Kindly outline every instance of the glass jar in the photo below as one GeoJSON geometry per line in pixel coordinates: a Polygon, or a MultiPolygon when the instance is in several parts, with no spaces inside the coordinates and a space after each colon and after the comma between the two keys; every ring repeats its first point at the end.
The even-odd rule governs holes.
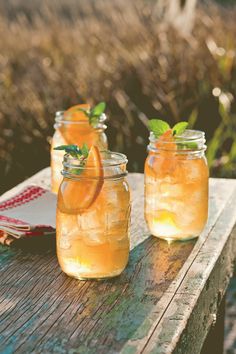
{"type": "Polygon", "coordinates": [[[68,119],[70,118],[68,112],[66,114],[66,120],[64,116],[64,110],[56,113],[54,128],[55,128],[55,133],[53,136],[51,146],[51,188],[52,192],[57,193],[62,179],[61,173],[62,167],[62,162],[64,153],[62,151],[54,150],[54,147],[61,145],[74,144],[81,146],[85,143],[90,147],[95,144],[101,150],[106,150],[108,147],[107,138],[105,132],[104,132],[107,127],[104,123],[106,119],[106,115],[102,114],[99,119],[99,123],[94,127],[89,124],[87,118],[81,119],[78,121],[68,119]]]}
{"type": "Polygon", "coordinates": [[[64,169],[62,172],[63,176],[63,180],[59,188],[58,197],[56,231],[57,247],[57,257],[62,270],[68,275],[80,279],[99,279],[117,276],[123,271],[127,264],[129,256],[130,199],[129,187],[126,178],[126,169],[127,159],[125,155],[108,151],[101,152],[102,159],[103,173],[103,178],[94,177],[93,168],[84,167],[85,173],[79,173],[78,161],[65,154],[63,163],[64,169]],[[87,203],[87,207],[83,208],[85,198],[87,203]]]}
{"type": "Polygon", "coordinates": [[[203,132],[192,130],[186,130],[182,135],[165,141],[155,138],[154,134],[150,133],[150,142],[148,146],[149,153],[145,163],[145,218],[150,231],[153,235],[166,240],[188,240],[199,236],[207,221],[208,213],[208,181],[209,175],[205,153],[206,148],[205,141],[205,136],[203,132]]]}

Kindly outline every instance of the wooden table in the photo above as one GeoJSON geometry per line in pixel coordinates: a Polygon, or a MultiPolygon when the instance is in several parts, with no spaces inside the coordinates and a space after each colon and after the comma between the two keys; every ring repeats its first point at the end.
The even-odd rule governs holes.
{"type": "MultiPolygon", "coordinates": [[[[59,268],[53,247],[44,243],[33,249],[26,248],[20,249],[1,247],[0,252],[1,279],[0,284],[0,353],[127,353],[180,353],[189,354],[200,353],[204,340],[217,318],[217,313],[231,277],[236,256],[236,234],[234,226],[236,219],[236,180],[210,179],[210,210],[208,223],[200,238],[196,241],[169,243],[152,237],[147,230],[143,218],[143,174],[130,174],[129,181],[133,191],[132,224],[131,238],[132,248],[128,267],[120,277],[107,281],[80,281],[67,277],[59,268]]],[[[4,197],[9,196],[26,184],[36,183],[42,186],[49,186],[49,169],[45,169],[8,193],[4,197]]],[[[213,339],[216,346],[219,338],[217,334],[213,339]]]]}

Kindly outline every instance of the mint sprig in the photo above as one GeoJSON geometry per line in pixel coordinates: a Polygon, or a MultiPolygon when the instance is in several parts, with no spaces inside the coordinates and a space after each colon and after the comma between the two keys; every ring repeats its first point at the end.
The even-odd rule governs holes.
{"type": "Polygon", "coordinates": [[[82,144],[84,145],[80,148],[76,145],[72,144],[70,145],[62,145],[54,148],[54,150],[63,150],[68,154],[72,156],[74,158],[79,159],[77,160],[85,159],[88,157],[89,149],[87,145],[88,144],[82,144]]]}
{"type": "MultiPolygon", "coordinates": [[[[183,121],[176,124],[171,128],[169,124],[166,122],[162,120],[158,119],[150,119],[148,123],[148,127],[150,131],[152,131],[154,135],[157,139],[167,131],[171,129],[172,133],[172,136],[176,138],[184,133],[188,125],[188,122],[183,121]]],[[[187,142],[187,141],[183,143],[177,140],[176,142],[177,144],[178,149],[196,150],[198,148],[198,144],[195,142],[187,142]]]]}
{"type": "Polygon", "coordinates": [[[94,106],[94,107],[87,110],[85,109],[80,108],[79,110],[81,111],[87,116],[89,120],[89,124],[94,127],[96,127],[99,122],[99,119],[100,117],[104,112],[106,108],[106,104],[105,102],[101,102],[94,106]]]}
{"type": "Polygon", "coordinates": [[[188,125],[188,122],[182,121],[184,122],[180,122],[174,125],[173,129],[172,127],[172,132],[173,136],[178,135],[179,135],[183,134],[186,129],[188,125]]]}
{"type": "Polygon", "coordinates": [[[80,165],[76,168],[71,169],[71,173],[73,174],[80,175],[82,172],[85,166],[85,161],[87,158],[89,153],[89,149],[87,145],[87,144],[84,143],[81,148],[76,145],[73,144],[69,145],[62,145],[54,148],[54,150],[63,150],[68,154],[74,158],[78,159],[80,161],[80,165]]]}
{"type": "Polygon", "coordinates": [[[89,149],[87,145],[87,144],[84,143],[80,150],[81,151],[83,156],[86,158],[87,158],[89,153],[89,149]]]}
{"type": "Polygon", "coordinates": [[[151,119],[150,121],[149,119],[148,126],[149,130],[153,132],[156,138],[158,138],[162,135],[167,131],[171,129],[172,131],[172,136],[184,134],[183,133],[186,129],[188,125],[188,122],[180,122],[174,125],[174,126],[172,129],[168,123],[162,120],[158,119],[151,119]]]}

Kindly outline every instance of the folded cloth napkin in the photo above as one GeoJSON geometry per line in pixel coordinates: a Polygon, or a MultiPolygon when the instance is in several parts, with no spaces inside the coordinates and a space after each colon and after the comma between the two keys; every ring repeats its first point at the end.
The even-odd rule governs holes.
{"type": "Polygon", "coordinates": [[[37,186],[27,186],[17,194],[10,198],[0,202],[0,243],[3,244],[9,245],[18,240],[24,238],[48,235],[55,233],[56,197],[57,196],[47,190],[37,186]]]}

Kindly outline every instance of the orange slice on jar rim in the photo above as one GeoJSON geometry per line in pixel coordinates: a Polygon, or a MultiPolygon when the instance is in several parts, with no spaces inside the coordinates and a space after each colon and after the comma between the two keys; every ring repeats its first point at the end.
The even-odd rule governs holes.
{"type": "Polygon", "coordinates": [[[77,179],[73,179],[65,178],[62,183],[58,195],[58,207],[61,212],[71,214],[76,214],[85,211],[91,207],[99,195],[102,188],[104,179],[103,180],[104,175],[100,152],[98,148],[93,145],[90,149],[86,163],[84,169],[77,179]]]}
{"type": "Polygon", "coordinates": [[[90,147],[93,143],[95,139],[96,133],[93,128],[90,124],[87,115],[82,110],[90,110],[90,104],[79,104],[74,106],[73,106],[68,109],[64,112],[64,121],[68,121],[59,128],[61,133],[67,144],[75,144],[81,146],[84,142],[90,147]]]}

